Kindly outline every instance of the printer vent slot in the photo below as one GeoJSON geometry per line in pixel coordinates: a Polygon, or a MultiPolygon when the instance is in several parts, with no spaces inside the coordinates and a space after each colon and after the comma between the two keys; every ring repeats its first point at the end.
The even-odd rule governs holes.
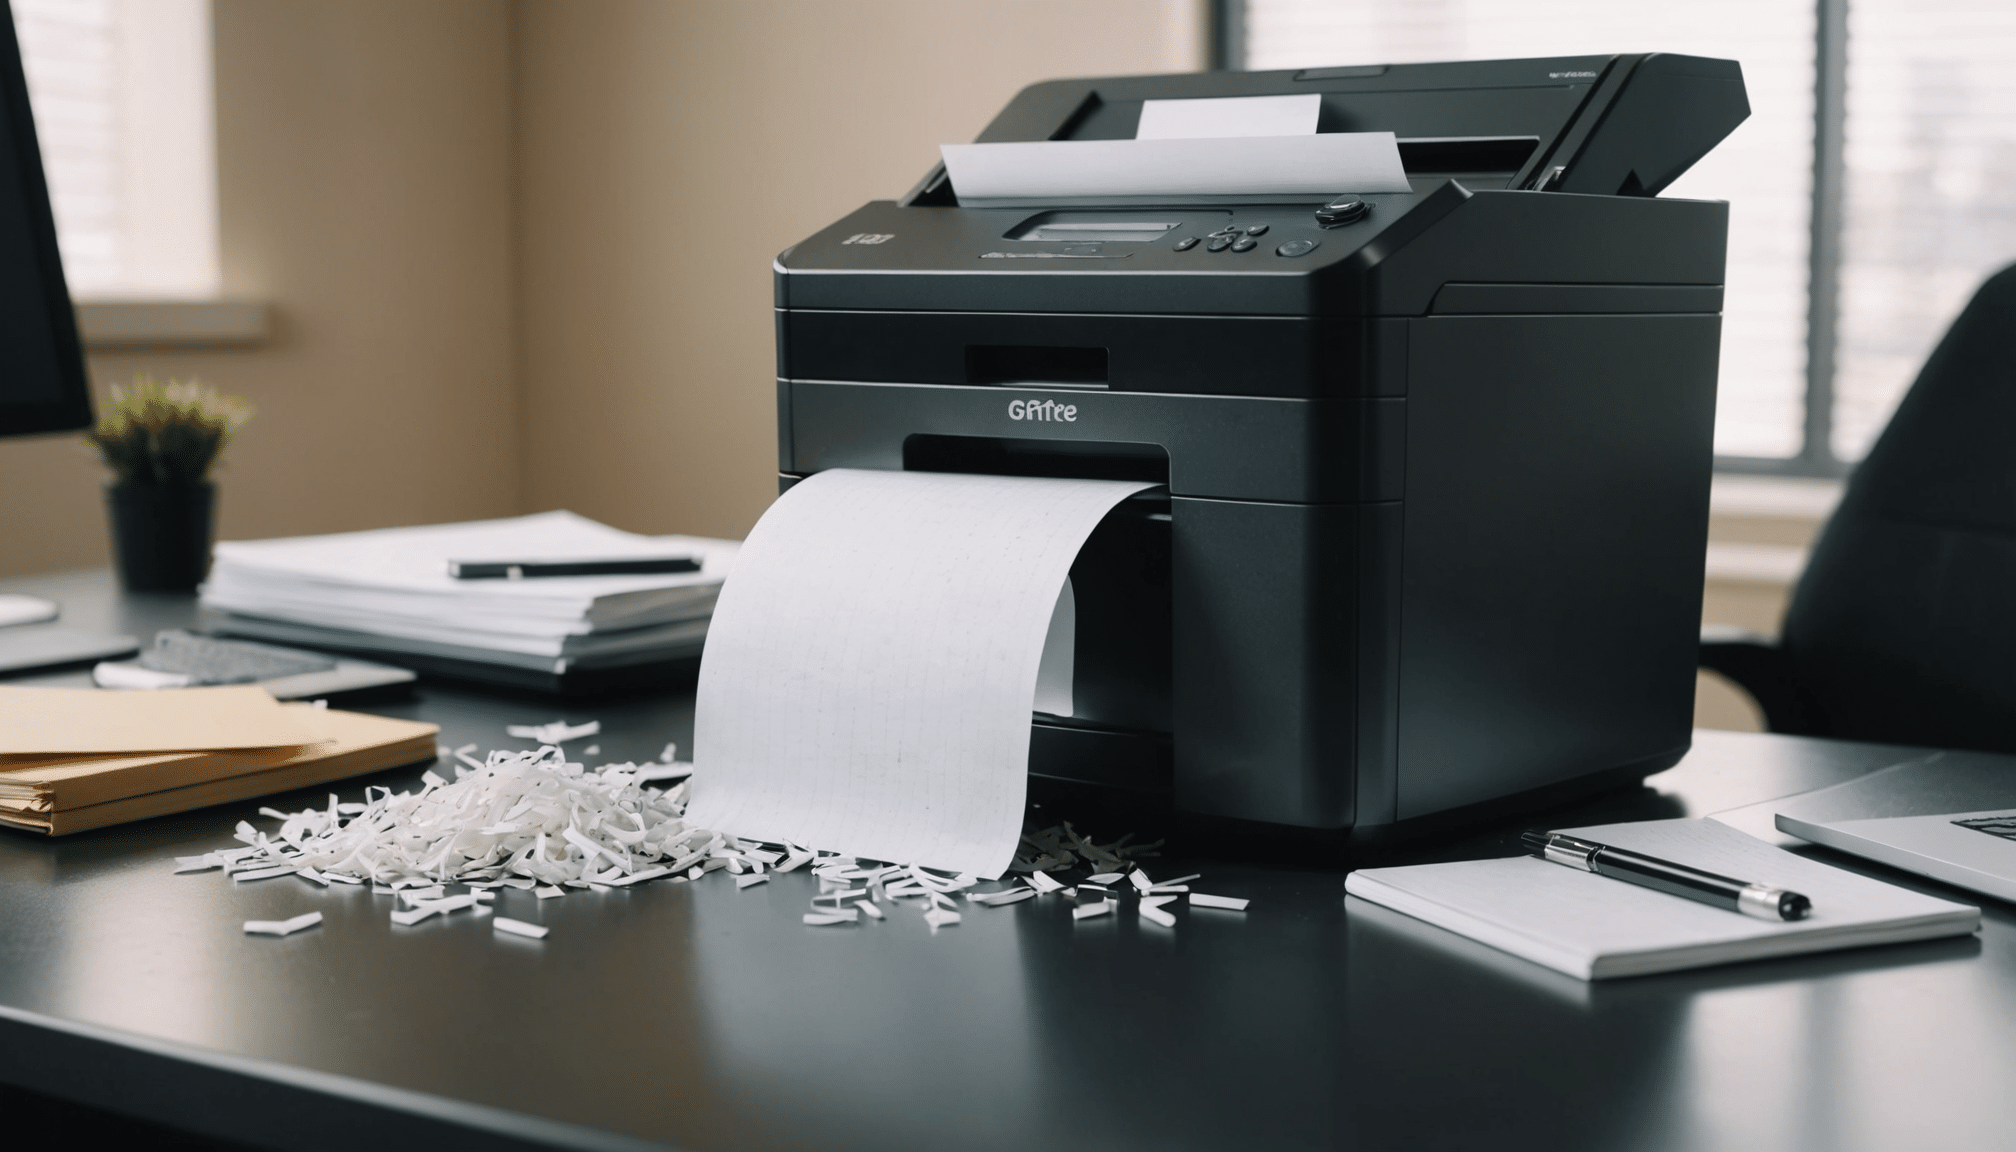
{"type": "Polygon", "coordinates": [[[903,443],[904,470],[1086,479],[1134,480],[1168,484],[1170,459],[1162,445],[1139,443],[981,437],[919,433],[908,436],[903,443]]]}
{"type": "Polygon", "coordinates": [[[1108,350],[1104,347],[1073,347],[1030,345],[967,345],[965,357],[967,382],[973,384],[1058,384],[1077,387],[1105,387],[1109,381],[1108,350]]]}

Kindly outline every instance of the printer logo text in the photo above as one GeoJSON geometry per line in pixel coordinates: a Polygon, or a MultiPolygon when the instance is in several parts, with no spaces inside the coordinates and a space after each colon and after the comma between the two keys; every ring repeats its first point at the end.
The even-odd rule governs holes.
{"type": "Polygon", "coordinates": [[[879,245],[894,238],[894,234],[879,234],[857,233],[842,241],[842,245],[879,245]]]}
{"type": "Polygon", "coordinates": [[[1011,419],[1018,421],[1052,421],[1075,422],[1078,408],[1074,405],[1061,405],[1052,400],[1036,401],[1015,400],[1010,402],[1008,412],[1011,419]]]}

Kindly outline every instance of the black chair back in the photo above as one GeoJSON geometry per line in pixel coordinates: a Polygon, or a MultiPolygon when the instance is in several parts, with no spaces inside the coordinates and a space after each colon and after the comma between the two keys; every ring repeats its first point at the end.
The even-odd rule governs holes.
{"type": "Polygon", "coordinates": [[[1883,742],[2016,752],[2016,266],[1989,278],[1945,335],[1874,447],[1849,482],[1842,502],[1817,544],[1791,601],[1782,639],[1818,728],[1834,736],[1883,742]]]}

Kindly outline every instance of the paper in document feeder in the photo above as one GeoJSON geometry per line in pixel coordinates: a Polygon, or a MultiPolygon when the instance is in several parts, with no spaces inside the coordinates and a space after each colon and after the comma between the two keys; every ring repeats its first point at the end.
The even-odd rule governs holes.
{"type": "Polygon", "coordinates": [[[1153,99],[1144,101],[1136,133],[1136,140],[1217,138],[1312,135],[1317,131],[1322,99],[1318,93],[1295,95],[1221,98],[1153,99]]]}
{"type": "Polygon", "coordinates": [[[1017,142],[941,146],[948,173],[961,205],[975,207],[1129,204],[1229,196],[1256,204],[1276,200],[1319,200],[1342,193],[1410,192],[1393,132],[1369,132],[1197,139],[1155,139],[1017,142]]]}

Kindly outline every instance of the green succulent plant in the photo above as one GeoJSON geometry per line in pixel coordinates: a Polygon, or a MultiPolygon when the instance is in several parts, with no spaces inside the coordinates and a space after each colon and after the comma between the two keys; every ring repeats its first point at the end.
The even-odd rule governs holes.
{"type": "Polygon", "coordinates": [[[240,398],[220,395],[212,388],[193,381],[156,384],[151,376],[141,375],[128,387],[111,385],[109,406],[94,429],[84,437],[96,448],[121,484],[164,485],[194,485],[203,482],[227,441],[250,418],[251,410],[240,398]]]}

